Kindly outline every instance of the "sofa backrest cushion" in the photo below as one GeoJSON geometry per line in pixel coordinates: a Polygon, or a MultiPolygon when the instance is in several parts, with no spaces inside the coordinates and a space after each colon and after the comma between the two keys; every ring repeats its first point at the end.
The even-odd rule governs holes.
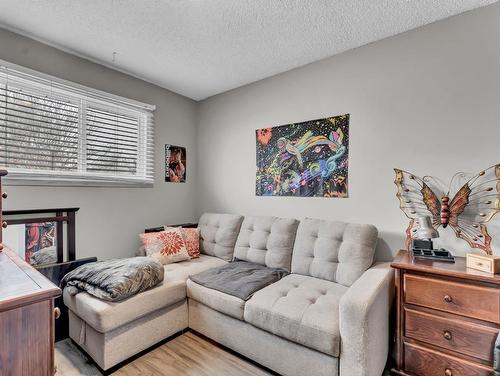
{"type": "Polygon", "coordinates": [[[298,224],[299,223],[296,219],[288,218],[279,218],[270,216],[254,217],[248,216],[244,218],[236,244],[234,257],[238,259],[255,263],[275,268],[281,268],[290,271],[292,252],[298,224]]]}
{"type": "Polygon", "coordinates": [[[349,287],[372,265],[379,231],[373,226],[307,218],[299,224],[295,241],[292,259],[292,273],[302,274],[335,282],[349,287]]]}
{"type": "Polygon", "coordinates": [[[220,258],[227,261],[232,260],[233,256],[234,248],[243,218],[242,216],[238,215],[224,214],[208,213],[204,213],[201,217],[199,221],[198,227],[200,231],[200,249],[201,253],[220,258]]]}

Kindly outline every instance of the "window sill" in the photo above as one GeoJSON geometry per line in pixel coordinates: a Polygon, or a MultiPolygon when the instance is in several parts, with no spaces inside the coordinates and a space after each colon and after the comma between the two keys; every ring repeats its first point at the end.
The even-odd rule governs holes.
{"type": "Polygon", "coordinates": [[[121,177],[114,178],[95,176],[84,177],[80,176],[56,176],[49,174],[40,174],[22,173],[10,172],[2,180],[2,184],[9,186],[48,186],[71,187],[103,187],[126,188],[151,188],[154,186],[154,182],[150,180],[126,177],[120,178],[121,177]]]}

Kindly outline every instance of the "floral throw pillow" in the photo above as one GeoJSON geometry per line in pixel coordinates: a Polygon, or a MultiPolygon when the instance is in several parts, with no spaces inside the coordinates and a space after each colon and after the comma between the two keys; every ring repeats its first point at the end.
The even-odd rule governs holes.
{"type": "Polygon", "coordinates": [[[145,247],[146,255],[155,259],[164,265],[167,264],[178,262],[190,259],[190,256],[188,252],[182,235],[180,229],[176,228],[170,228],[159,232],[139,234],[139,235],[145,247]]]}
{"type": "MultiPolygon", "coordinates": [[[[187,249],[191,259],[198,258],[200,257],[200,234],[199,229],[195,228],[180,228],[181,233],[187,249]]],[[[174,228],[172,227],[164,226],[165,230],[174,228]]]]}

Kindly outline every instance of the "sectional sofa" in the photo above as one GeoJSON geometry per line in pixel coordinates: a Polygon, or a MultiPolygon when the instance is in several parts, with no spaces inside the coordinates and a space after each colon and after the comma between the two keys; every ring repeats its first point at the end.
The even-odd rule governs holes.
{"type": "Polygon", "coordinates": [[[64,300],[69,309],[70,337],[91,356],[101,368],[108,369],[160,341],[186,328],[190,328],[283,375],[348,376],[381,375],[387,360],[389,345],[389,315],[394,293],[394,275],[388,264],[373,264],[378,231],[371,225],[350,224],[309,218],[300,220],[271,217],[244,217],[236,215],[206,213],[199,220],[202,256],[198,259],[165,265],[165,280],[156,287],[117,303],[104,302],[84,292],[73,296],[64,291],[64,300]],[[189,276],[227,263],[235,258],[272,267],[283,268],[291,273],[280,280],[258,291],[247,301],[198,284],[190,280],[189,276]]]}

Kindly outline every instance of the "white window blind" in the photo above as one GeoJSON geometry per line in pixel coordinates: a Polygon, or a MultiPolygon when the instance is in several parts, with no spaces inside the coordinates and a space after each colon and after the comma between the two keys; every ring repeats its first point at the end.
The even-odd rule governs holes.
{"type": "Polygon", "coordinates": [[[154,181],[154,106],[115,96],[11,65],[0,63],[0,166],[9,172],[7,182],[15,184],[108,185],[139,186],[151,186],[154,181]]]}

